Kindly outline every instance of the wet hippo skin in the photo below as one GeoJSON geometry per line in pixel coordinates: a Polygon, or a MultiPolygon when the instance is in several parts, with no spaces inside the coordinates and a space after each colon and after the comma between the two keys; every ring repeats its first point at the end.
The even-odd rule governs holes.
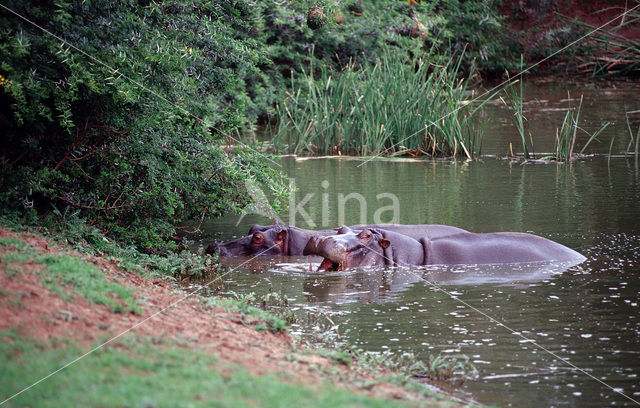
{"type": "MultiPolygon", "coordinates": [[[[254,225],[247,236],[223,243],[211,243],[206,250],[206,254],[213,254],[218,252],[220,256],[232,256],[281,255],[294,256],[303,255],[303,251],[311,237],[318,235],[325,236],[336,234],[339,229],[315,230],[310,230],[284,225],[275,224],[267,226],[254,225]]],[[[400,233],[416,239],[426,237],[431,239],[444,236],[461,233],[466,231],[457,227],[435,224],[416,225],[386,224],[362,225],[363,224],[349,227],[355,230],[371,228],[400,233]]]]}
{"type": "Polygon", "coordinates": [[[549,261],[584,261],[584,257],[576,251],[550,240],[532,234],[512,232],[482,233],[465,232],[432,238],[424,237],[418,239],[394,232],[377,229],[354,230],[347,227],[342,227],[333,235],[317,235],[310,238],[303,252],[304,255],[318,255],[324,258],[318,270],[340,270],[357,267],[370,266],[379,266],[481,264],[521,263],[549,261]]]}

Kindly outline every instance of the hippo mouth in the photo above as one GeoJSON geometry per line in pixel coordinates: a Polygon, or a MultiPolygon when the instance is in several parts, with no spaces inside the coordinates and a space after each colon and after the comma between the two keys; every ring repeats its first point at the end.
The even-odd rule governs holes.
{"type": "Polygon", "coordinates": [[[332,271],[341,271],[345,269],[344,264],[343,262],[335,262],[328,258],[324,258],[324,259],[320,265],[317,270],[318,272],[323,271],[331,272],[332,271]]]}
{"type": "Polygon", "coordinates": [[[323,254],[324,258],[317,270],[318,272],[323,271],[331,272],[332,271],[342,271],[347,269],[351,266],[348,265],[353,262],[349,262],[349,256],[354,251],[346,250],[342,253],[338,254],[323,254]]]}

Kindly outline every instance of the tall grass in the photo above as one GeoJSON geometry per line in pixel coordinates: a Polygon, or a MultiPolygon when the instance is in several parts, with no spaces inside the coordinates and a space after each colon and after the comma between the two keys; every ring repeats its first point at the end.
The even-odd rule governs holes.
{"type": "Polygon", "coordinates": [[[635,137],[632,129],[630,120],[628,114],[626,116],[626,121],[628,132],[629,130],[630,139],[629,143],[627,147],[627,152],[632,152],[635,160],[635,166],[638,167],[639,160],[640,154],[640,124],[637,131],[635,137]]]}
{"type": "Polygon", "coordinates": [[[523,78],[524,64],[523,55],[521,55],[520,64],[520,72],[519,79],[508,84],[503,88],[507,96],[507,100],[500,98],[501,100],[513,113],[512,119],[520,137],[524,156],[525,159],[529,159],[534,147],[533,142],[533,138],[530,131],[527,119],[524,115],[523,105],[524,95],[524,83],[523,78]],[[516,95],[516,91],[513,88],[516,83],[519,85],[519,91],[516,95]]]}
{"type": "MultiPolygon", "coordinates": [[[[604,123],[599,129],[592,133],[588,132],[579,126],[579,122],[582,110],[583,102],[583,97],[581,94],[580,102],[576,108],[569,107],[560,128],[556,128],[556,135],[553,152],[549,154],[545,153],[540,158],[544,160],[554,160],[566,162],[574,160],[582,155],[586,149],[598,136],[603,131],[609,126],[609,122],[604,123]],[[579,152],[576,153],[577,148],[576,143],[579,131],[583,132],[588,135],[588,139],[582,146],[579,152]]],[[[513,90],[511,85],[504,88],[506,99],[499,97],[502,101],[513,113],[513,122],[521,139],[524,159],[536,158],[536,155],[532,153],[534,145],[532,136],[529,130],[526,117],[523,112],[523,80],[519,79],[520,84],[519,93],[513,90]]]]}
{"type": "Polygon", "coordinates": [[[512,119],[520,137],[524,158],[529,159],[534,147],[533,140],[526,117],[524,116],[523,105],[524,91],[522,78],[503,88],[508,98],[506,100],[501,97],[501,101],[513,112],[512,119]],[[519,84],[519,94],[513,88],[516,82],[519,84]]]}
{"type": "Polygon", "coordinates": [[[605,122],[598,130],[591,134],[587,133],[589,137],[577,155],[574,152],[576,148],[576,142],[578,130],[582,130],[579,126],[579,122],[583,101],[583,95],[581,95],[579,105],[574,109],[570,108],[565,115],[561,128],[556,130],[556,136],[554,152],[555,156],[555,160],[568,162],[583,154],[585,150],[592,141],[597,140],[597,136],[611,123],[605,122]]]}
{"type": "Polygon", "coordinates": [[[333,154],[356,155],[424,154],[434,156],[454,156],[461,155],[471,158],[476,152],[478,135],[472,129],[471,117],[484,103],[473,106],[467,102],[471,94],[468,90],[469,79],[459,79],[460,59],[454,59],[443,65],[436,65],[428,58],[414,60],[386,52],[375,64],[359,68],[352,65],[340,72],[332,72],[328,68],[310,66],[303,74],[303,79],[298,86],[292,81],[291,89],[284,102],[277,107],[279,122],[273,140],[274,146],[280,151],[299,154],[333,154]]]}

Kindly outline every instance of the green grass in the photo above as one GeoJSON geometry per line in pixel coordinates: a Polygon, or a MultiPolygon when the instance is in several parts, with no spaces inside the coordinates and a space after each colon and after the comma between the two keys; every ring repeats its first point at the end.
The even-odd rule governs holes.
{"type": "MultiPolygon", "coordinates": [[[[205,250],[201,248],[197,254],[183,248],[188,248],[188,242],[184,242],[182,251],[176,252],[167,250],[162,253],[145,253],[140,251],[133,246],[120,243],[108,238],[94,226],[87,225],[86,220],[81,218],[67,207],[63,212],[56,209],[34,227],[16,222],[8,217],[0,216],[0,224],[16,231],[28,231],[51,238],[62,247],[70,247],[79,252],[115,260],[119,267],[142,276],[157,276],[167,279],[210,279],[224,272],[217,262],[217,257],[207,256],[200,256],[205,250]]],[[[11,238],[0,239],[0,246],[10,247],[16,239],[11,238]]],[[[23,241],[17,240],[23,243],[17,245],[27,245],[23,241]]]]}
{"type": "MultiPolygon", "coordinates": [[[[373,399],[342,389],[320,384],[313,388],[287,383],[276,375],[253,376],[241,368],[222,362],[199,350],[185,349],[169,345],[160,346],[152,345],[151,341],[129,337],[124,339],[124,347],[107,347],[97,351],[11,400],[8,406],[69,407],[105,406],[152,407],[199,406],[232,407],[398,407],[407,405],[397,401],[373,399]]],[[[81,354],[81,350],[69,343],[60,348],[50,348],[31,340],[23,339],[12,333],[4,333],[0,346],[0,358],[4,362],[0,367],[0,398],[5,399],[52,372],[81,354]]]]}
{"type": "Polygon", "coordinates": [[[80,296],[93,303],[107,306],[113,312],[119,313],[132,312],[140,314],[139,308],[133,294],[133,290],[124,287],[116,283],[106,280],[103,273],[96,267],[88,264],[75,257],[66,255],[43,255],[36,258],[36,262],[46,265],[47,269],[41,272],[44,285],[65,300],[71,300],[66,288],[73,287],[73,293],[80,296]]]}
{"type": "Polygon", "coordinates": [[[12,251],[0,254],[0,263],[3,267],[4,272],[10,275],[22,272],[19,264],[29,262],[34,262],[45,267],[37,272],[41,277],[44,286],[65,300],[72,301],[72,293],[81,297],[90,302],[107,306],[113,312],[122,313],[131,312],[140,314],[140,310],[132,290],[116,283],[107,280],[104,275],[98,268],[70,255],[62,254],[49,254],[39,255],[25,242],[18,239],[13,238],[0,240],[0,245],[12,251]]]}
{"type": "Polygon", "coordinates": [[[431,62],[431,55],[415,60],[387,52],[372,65],[361,67],[351,65],[339,72],[334,72],[325,67],[310,66],[303,74],[304,79],[298,87],[292,79],[291,89],[286,98],[277,108],[278,126],[272,141],[278,151],[297,154],[389,155],[398,154],[421,154],[433,156],[474,156],[479,150],[479,136],[472,128],[472,116],[484,103],[473,105],[468,103],[473,94],[468,88],[470,78],[460,79],[460,59],[452,59],[445,65],[437,65],[431,62]]]}
{"type": "Polygon", "coordinates": [[[627,147],[627,152],[632,152],[634,157],[636,169],[638,166],[640,154],[640,125],[635,135],[635,137],[631,126],[631,122],[627,113],[626,118],[627,129],[629,133],[630,139],[629,143],[627,147]]]}
{"type": "MultiPolygon", "coordinates": [[[[581,94],[580,103],[576,108],[570,108],[567,112],[563,121],[561,128],[557,131],[555,145],[555,160],[568,162],[576,158],[574,152],[576,148],[576,141],[578,130],[582,130],[579,125],[579,121],[583,102],[583,97],[581,94]]],[[[596,132],[589,134],[589,138],[582,147],[577,156],[582,155],[588,146],[603,130],[610,124],[607,122],[600,127],[596,132]]]]}
{"type": "MultiPolygon", "coordinates": [[[[597,140],[597,136],[609,126],[609,122],[604,123],[599,129],[592,133],[589,133],[580,126],[580,119],[583,103],[583,96],[581,96],[580,101],[577,107],[569,107],[560,128],[556,128],[556,135],[553,152],[540,158],[544,160],[552,160],[561,161],[567,163],[576,159],[582,156],[587,147],[595,140],[597,140]],[[576,143],[579,131],[586,133],[589,137],[578,152],[576,143]]],[[[506,100],[501,97],[502,102],[513,112],[513,122],[520,137],[523,155],[525,159],[536,158],[533,152],[534,147],[533,138],[529,130],[526,118],[523,113],[523,87],[522,78],[519,79],[520,84],[519,93],[513,90],[511,85],[505,88],[506,100]]],[[[570,94],[567,99],[571,100],[570,94]]]]}
{"type": "Polygon", "coordinates": [[[507,96],[507,100],[501,99],[504,104],[513,112],[512,119],[520,137],[524,158],[529,160],[530,156],[530,152],[533,152],[533,139],[528,124],[527,120],[523,113],[524,86],[522,73],[523,65],[523,58],[521,55],[521,71],[520,78],[506,86],[504,90],[507,96]],[[519,91],[517,94],[513,87],[517,82],[519,85],[519,91]]]}
{"type": "Polygon", "coordinates": [[[237,299],[214,297],[202,298],[204,305],[211,308],[216,307],[220,307],[228,313],[235,313],[255,318],[251,320],[243,322],[250,325],[260,331],[265,331],[278,332],[287,330],[287,321],[270,312],[258,308],[251,305],[253,298],[237,299]]]}

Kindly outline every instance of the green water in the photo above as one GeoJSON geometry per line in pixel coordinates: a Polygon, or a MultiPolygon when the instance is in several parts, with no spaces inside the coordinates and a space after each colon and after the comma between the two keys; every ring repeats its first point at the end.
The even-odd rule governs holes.
{"type": "MultiPolygon", "coordinates": [[[[400,223],[439,223],[458,226],[473,231],[527,231],[546,237],[580,251],[588,257],[587,263],[567,268],[562,265],[541,265],[413,268],[409,270],[350,271],[325,275],[307,271],[317,266],[317,258],[258,258],[238,268],[227,279],[224,290],[238,293],[279,291],[289,297],[303,319],[293,330],[312,335],[318,322],[303,317],[321,311],[340,327],[341,339],[373,351],[412,352],[423,358],[440,353],[466,353],[480,370],[479,379],[468,381],[455,392],[484,403],[505,406],[596,406],[633,404],[629,400],[530,343],[530,339],[636,400],[640,398],[640,193],[639,173],[632,160],[596,158],[570,165],[522,165],[491,159],[480,162],[441,161],[419,162],[367,162],[356,160],[282,160],[284,171],[297,181],[297,201],[313,193],[304,207],[317,228],[323,227],[323,208],[329,209],[324,218],[330,228],[338,224],[338,194],[360,193],[367,204],[365,219],[361,219],[360,203],[348,200],[344,212],[345,224],[372,223],[375,212],[390,203],[375,196],[388,192],[398,197],[400,223]],[[523,335],[524,339],[449,296],[453,295],[523,335]],[[435,283],[450,294],[443,293],[422,279],[435,283]]],[[[225,240],[245,234],[252,223],[268,223],[265,218],[248,216],[236,227],[238,216],[215,220],[204,226],[216,240],[225,240]]],[[[246,259],[232,260],[237,265],[246,259]]]]}
{"type": "MultiPolygon", "coordinates": [[[[300,205],[313,224],[307,223],[301,211],[294,214],[297,227],[317,229],[347,224],[395,221],[408,224],[435,223],[457,226],[474,232],[519,231],[535,233],[576,249],[589,259],[580,265],[433,266],[380,270],[357,270],[326,274],[312,273],[319,259],[299,257],[257,258],[236,268],[224,283],[226,292],[265,294],[272,290],[286,294],[301,320],[292,329],[309,339],[323,336],[336,341],[346,341],[371,351],[399,353],[410,351],[423,358],[440,353],[468,355],[479,370],[479,377],[453,390],[457,395],[487,404],[521,407],[566,406],[573,407],[634,406],[640,395],[640,172],[632,159],[595,157],[569,165],[549,164],[519,164],[488,157],[479,161],[377,161],[317,159],[281,159],[282,168],[298,188],[292,204],[300,205]],[[339,200],[349,194],[353,195],[342,205],[339,200]],[[392,196],[398,200],[394,211],[392,196]],[[585,371],[570,366],[563,359],[585,371]]],[[[617,84],[593,102],[598,88],[590,88],[584,127],[594,127],[605,119],[616,123],[592,150],[605,153],[614,135],[614,154],[624,150],[628,141],[623,112],[640,109],[636,85],[617,84]]],[[[486,126],[485,153],[502,154],[519,139],[507,124],[505,110],[495,105],[486,126]]],[[[210,235],[202,242],[227,240],[246,234],[251,224],[272,222],[264,217],[248,215],[236,226],[239,216],[211,220],[203,227],[210,235]]],[[[554,119],[562,111],[533,109],[536,141],[541,150],[551,151],[554,119]]],[[[567,89],[530,87],[528,92],[552,110],[567,89]]],[[[284,223],[291,221],[290,212],[280,214],[284,223]]],[[[247,259],[232,259],[229,264],[238,266],[247,259]]]]}
{"type": "MultiPolygon", "coordinates": [[[[583,103],[580,115],[580,130],[577,135],[578,152],[591,134],[607,123],[611,123],[598,138],[588,146],[585,152],[608,153],[610,148],[613,155],[626,151],[630,140],[627,122],[628,117],[634,133],[638,131],[640,123],[640,83],[636,80],[610,82],[605,80],[599,80],[591,82],[568,80],[564,78],[546,79],[529,79],[525,77],[524,84],[523,113],[534,140],[533,152],[553,152],[556,131],[561,125],[568,109],[576,109],[583,95],[583,103]]],[[[520,138],[513,125],[512,114],[498,98],[488,103],[479,116],[478,123],[482,130],[482,153],[503,155],[508,154],[511,142],[514,153],[522,152],[520,138]]]]}

